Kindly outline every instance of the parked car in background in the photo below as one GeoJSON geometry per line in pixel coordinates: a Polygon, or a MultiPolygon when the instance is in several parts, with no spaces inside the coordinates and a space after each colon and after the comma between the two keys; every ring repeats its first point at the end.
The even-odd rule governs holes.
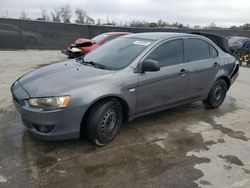
{"type": "Polygon", "coordinates": [[[228,37],[229,47],[231,51],[232,54],[236,57],[239,51],[242,47],[245,42],[249,40],[250,40],[250,38],[244,37],[234,36],[230,36],[232,37],[228,37]]]}
{"type": "Polygon", "coordinates": [[[62,52],[71,58],[75,58],[86,54],[95,49],[101,45],[118,37],[130,34],[132,33],[126,32],[107,32],[109,33],[104,33],[97,36],[91,39],[87,39],[81,38],[78,39],[73,43],[68,46],[66,50],[62,50],[62,52]]]}
{"type": "Polygon", "coordinates": [[[95,145],[104,145],[111,141],[117,134],[124,118],[130,120],[140,116],[196,101],[202,101],[207,108],[218,108],[223,102],[229,89],[234,82],[238,75],[239,66],[235,58],[218,47],[224,43],[216,44],[204,36],[180,33],[159,33],[155,32],[127,35],[107,43],[86,55],[69,61],[54,64],[41,68],[23,76],[13,83],[11,90],[14,103],[28,130],[38,137],[49,140],[59,140],[77,138],[84,132],[95,145]]]}
{"type": "Polygon", "coordinates": [[[245,42],[244,43],[240,49],[239,49],[237,54],[235,54],[236,59],[240,62],[239,63],[240,67],[243,63],[247,65],[248,67],[250,64],[250,40],[249,40],[245,42]]]}

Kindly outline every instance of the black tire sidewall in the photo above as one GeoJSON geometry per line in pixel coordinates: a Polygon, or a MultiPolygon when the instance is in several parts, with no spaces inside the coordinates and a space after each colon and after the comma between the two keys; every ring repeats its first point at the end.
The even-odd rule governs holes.
{"type": "Polygon", "coordinates": [[[122,121],[122,108],[121,104],[118,100],[114,99],[109,100],[101,102],[94,105],[89,114],[87,121],[87,135],[89,139],[97,145],[101,146],[106,144],[113,140],[117,134],[121,125],[122,121]],[[107,136],[103,136],[101,132],[101,126],[100,126],[103,120],[104,116],[108,109],[112,109],[111,108],[115,110],[117,118],[115,127],[111,134],[107,136]]]}
{"type": "Polygon", "coordinates": [[[210,108],[216,108],[218,107],[223,103],[226,96],[227,91],[228,87],[226,81],[222,79],[220,79],[216,81],[213,85],[209,93],[209,95],[206,101],[205,102],[208,106],[210,108]],[[214,90],[218,84],[223,88],[223,95],[221,99],[217,102],[215,102],[214,90]]]}

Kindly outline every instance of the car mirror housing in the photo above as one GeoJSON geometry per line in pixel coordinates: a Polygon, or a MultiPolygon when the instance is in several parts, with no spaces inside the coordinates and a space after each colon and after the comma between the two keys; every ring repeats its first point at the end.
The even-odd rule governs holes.
{"type": "Polygon", "coordinates": [[[147,59],[141,62],[141,71],[140,71],[141,73],[148,72],[155,72],[160,70],[159,62],[155,60],[151,59],[147,59]]]}

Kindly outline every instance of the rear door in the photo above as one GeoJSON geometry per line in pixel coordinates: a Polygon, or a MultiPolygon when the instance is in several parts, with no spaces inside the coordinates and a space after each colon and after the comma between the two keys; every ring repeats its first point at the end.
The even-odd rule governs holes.
{"type": "Polygon", "coordinates": [[[154,72],[147,72],[139,74],[139,81],[137,93],[137,113],[142,113],[153,110],[158,109],[167,105],[171,105],[180,101],[184,99],[188,81],[186,73],[183,68],[184,64],[183,39],[176,39],[170,41],[164,42],[151,51],[145,59],[153,59],[159,62],[161,67],[160,71],[154,72]]]}
{"type": "Polygon", "coordinates": [[[218,57],[218,52],[215,47],[214,48],[211,44],[204,40],[197,38],[186,38],[185,40],[184,38],[185,57],[186,61],[185,65],[185,69],[188,71],[189,76],[189,80],[187,92],[186,97],[187,99],[198,98],[202,96],[208,92],[210,87],[213,82],[217,72],[218,72],[219,68],[218,57]]]}

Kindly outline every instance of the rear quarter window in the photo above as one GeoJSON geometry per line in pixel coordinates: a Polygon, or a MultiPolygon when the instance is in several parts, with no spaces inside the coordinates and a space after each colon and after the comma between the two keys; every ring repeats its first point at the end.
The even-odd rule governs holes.
{"type": "Polygon", "coordinates": [[[213,46],[209,44],[210,56],[212,58],[214,58],[218,56],[218,52],[213,46]]]}
{"type": "Polygon", "coordinates": [[[200,39],[189,39],[185,40],[185,45],[187,60],[188,62],[193,61],[201,60],[210,58],[210,48],[208,43],[207,42],[200,39]]]}

